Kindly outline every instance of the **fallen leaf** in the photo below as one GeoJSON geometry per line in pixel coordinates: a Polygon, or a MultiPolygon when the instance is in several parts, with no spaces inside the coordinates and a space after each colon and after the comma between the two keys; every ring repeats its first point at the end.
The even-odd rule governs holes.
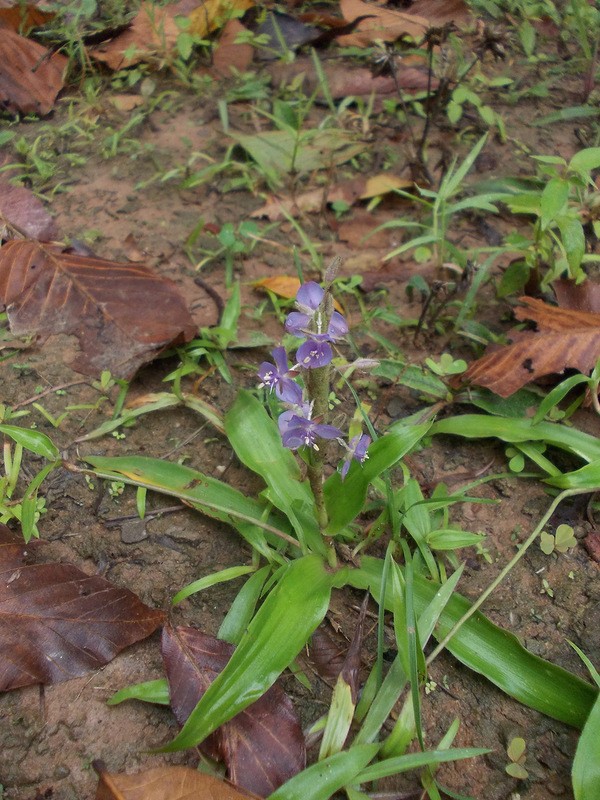
{"type": "Polygon", "coordinates": [[[95,761],[91,764],[100,778],[94,800],[248,800],[249,795],[236,790],[224,782],[212,776],[187,767],[175,766],[156,768],[133,774],[118,774],[108,772],[102,762],[95,761]]]}
{"type": "Polygon", "coordinates": [[[163,611],[149,608],[127,589],[115,587],[100,576],[88,576],[73,565],[54,563],[26,563],[25,559],[35,547],[31,543],[25,545],[21,537],[0,523],[0,686],[0,691],[8,691],[35,683],[54,684],[80,676],[109,662],[124,648],[150,635],[167,617],[163,611]]]}
{"type": "Polygon", "coordinates": [[[29,190],[21,186],[14,186],[0,178],[0,216],[5,222],[17,227],[20,232],[32,239],[47,241],[58,238],[58,231],[53,219],[46,210],[42,202],[29,190]]]}
{"type": "Polygon", "coordinates": [[[115,378],[130,379],[137,369],[169,344],[192,340],[197,328],[177,287],[171,280],[156,275],[145,265],[124,264],[81,255],[60,253],[55,248],[29,241],[9,241],[0,248],[0,302],[6,306],[11,331],[15,336],[36,333],[43,338],[61,333],[76,335],[81,350],[72,363],[73,368],[86,374],[99,375],[108,369],[115,378]]]}
{"type": "MultiPolygon", "coordinates": [[[[300,287],[300,281],[297,277],[285,276],[273,276],[254,283],[253,287],[257,289],[262,288],[267,289],[277,295],[286,299],[294,299],[300,287]]],[[[343,309],[337,300],[334,300],[334,308],[343,314],[343,309]]]]}
{"type": "Polygon", "coordinates": [[[299,141],[296,135],[284,130],[267,131],[260,134],[243,134],[230,131],[229,135],[243,147],[256,162],[261,170],[269,176],[274,183],[281,183],[284,176],[292,172],[303,173],[342,164],[364,151],[368,145],[358,137],[356,133],[339,129],[312,130],[309,135],[301,136],[299,141]]]}
{"type": "MultiPolygon", "coordinates": [[[[345,62],[327,62],[322,63],[322,71],[332,99],[341,99],[350,95],[367,98],[374,93],[376,97],[397,95],[398,87],[407,91],[421,91],[426,89],[428,84],[427,70],[412,66],[408,66],[401,62],[396,69],[397,86],[392,75],[373,75],[372,70],[367,68],[349,68],[345,62]]],[[[321,78],[312,59],[301,56],[291,63],[277,62],[269,66],[268,70],[273,80],[277,84],[301,81],[301,87],[305,94],[309,95],[318,90],[321,84],[321,78]]],[[[438,87],[439,81],[433,76],[429,87],[434,90],[438,87]]]]}
{"type": "Polygon", "coordinates": [[[595,366],[600,354],[600,314],[552,306],[538,299],[523,297],[519,299],[523,305],[514,311],[518,320],[532,319],[537,325],[537,331],[509,333],[513,343],[485,355],[471,364],[461,379],[487,388],[504,398],[508,397],[528,383],[545,375],[562,372],[569,367],[588,375],[595,366]]]}
{"type": "Polygon", "coordinates": [[[416,0],[410,6],[410,13],[426,18],[431,26],[442,26],[446,24],[451,23],[461,27],[470,22],[471,18],[471,12],[464,0],[433,0],[416,0]]]}
{"type": "Polygon", "coordinates": [[[341,47],[354,46],[366,47],[376,41],[394,41],[405,35],[415,40],[421,40],[430,25],[427,19],[416,14],[406,13],[367,3],[360,0],[341,0],[340,7],[344,19],[350,23],[363,16],[355,32],[338,37],[337,41],[341,47]]]}
{"type": "Polygon", "coordinates": [[[321,624],[312,634],[309,652],[309,659],[312,663],[320,676],[324,678],[336,679],[342,670],[345,662],[345,653],[348,648],[347,643],[343,644],[339,641],[334,641],[326,629],[325,625],[321,624]]]}
{"type": "Polygon", "coordinates": [[[63,78],[68,62],[66,57],[57,53],[53,53],[37,43],[18,34],[6,27],[0,27],[0,108],[6,111],[44,116],[51,112],[57,96],[64,84],[63,78]]]}
{"type": "Polygon", "coordinates": [[[144,97],[138,94],[123,94],[119,95],[115,95],[107,99],[117,110],[124,112],[128,112],[141,105],[144,101],[144,97]]]}
{"type": "Polygon", "coordinates": [[[364,192],[360,195],[360,199],[367,199],[386,194],[392,192],[396,189],[406,189],[411,188],[415,185],[412,180],[400,178],[401,177],[388,173],[384,173],[368,178],[366,184],[364,192]]]}
{"type": "Polygon", "coordinates": [[[552,282],[552,288],[554,292],[558,303],[560,307],[577,311],[582,311],[600,314],[600,284],[587,280],[583,283],[578,285],[572,280],[560,279],[552,282]]]}
{"type": "Polygon", "coordinates": [[[217,77],[229,77],[233,71],[240,73],[246,71],[252,61],[253,55],[253,47],[249,44],[237,44],[236,40],[239,34],[246,30],[238,19],[229,19],[225,25],[216,48],[212,55],[212,66],[217,77]]]}
{"type": "Polygon", "coordinates": [[[107,64],[111,69],[116,70],[145,61],[160,60],[167,58],[176,50],[178,37],[184,31],[176,22],[176,17],[187,17],[191,22],[186,32],[191,35],[198,35],[202,37],[208,32],[217,28],[233,10],[249,8],[253,3],[248,0],[181,0],[178,3],[162,7],[153,2],[142,2],[138,12],[127,29],[112,40],[93,49],[90,53],[95,59],[107,64]]]}
{"type": "Polygon", "coordinates": [[[26,33],[32,28],[41,26],[55,17],[55,13],[39,8],[33,4],[25,4],[21,2],[17,2],[9,6],[0,8],[0,25],[8,27],[14,31],[26,33]]]}
{"type": "Polygon", "coordinates": [[[279,197],[275,195],[271,196],[263,207],[254,211],[250,216],[254,218],[266,217],[271,221],[281,221],[286,219],[286,213],[294,217],[304,213],[318,212],[322,210],[324,202],[331,204],[337,202],[345,202],[349,207],[353,205],[360,196],[366,185],[364,179],[357,178],[345,181],[333,186],[314,189],[292,197],[279,197]]]}
{"type": "Polygon", "coordinates": [[[222,26],[224,22],[236,11],[244,11],[252,7],[255,4],[250,0],[204,0],[189,14],[190,24],[188,31],[190,34],[202,37],[216,29],[222,26]]]}
{"type": "Polygon", "coordinates": [[[165,57],[175,46],[180,30],[175,21],[175,16],[179,14],[179,4],[162,7],[152,2],[142,2],[138,12],[128,28],[113,39],[91,50],[90,55],[97,60],[107,64],[113,71],[158,57],[165,57]]]}
{"type": "MultiPolygon", "coordinates": [[[[306,764],[306,752],[302,730],[289,697],[275,684],[260,698],[218,729],[200,746],[209,755],[225,762],[230,780],[235,784],[262,797],[268,796],[286,781],[302,770],[306,764]]],[[[235,649],[233,645],[188,627],[173,628],[166,626],[163,631],[162,644],[163,657],[169,688],[171,706],[179,724],[183,725],[208,687],[226,665],[235,649]]]]}

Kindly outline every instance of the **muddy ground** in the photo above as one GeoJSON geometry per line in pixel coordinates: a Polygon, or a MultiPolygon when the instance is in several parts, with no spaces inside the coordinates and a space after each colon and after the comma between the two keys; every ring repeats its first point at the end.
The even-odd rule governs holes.
{"type": "MultiPolygon", "coordinates": [[[[180,285],[200,327],[215,324],[216,306],[193,281],[198,274],[226,299],[223,258],[212,259],[197,273],[184,245],[202,218],[209,227],[244,221],[266,201],[264,180],[251,166],[252,185],[232,188],[228,171],[193,189],[180,189],[177,180],[147,182],[154,176],[185,165],[195,151],[219,162],[227,146],[216,107],[225,83],[201,91],[187,90],[167,75],[154,74],[155,97],[165,90],[164,99],[123,137],[115,153],[106,153],[106,137],[126,124],[134,112],[118,112],[108,99],[119,92],[109,87],[96,101],[86,103],[77,88],[66,94],[46,121],[20,123],[15,130],[29,140],[54,132],[57,173],[41,189],[62,236],[86,242],[98,256],[120,260],[141,254],[148,265],[180,285]],[[70,167],[65,152],[81,155],[80,163],[70,167]],[[86,136],[68,126],[75,119],[86,136]]],[[[177,726],[169,710],[133,702],[109,708],[105,703],[117,689],[162,676],[158,633],[125,651],[99,672],[56,686],[26,688],[0,696],[1,795],[12,800],[91,800],[97,783],[90,762],[101,758],[113,772],[142,770],[163,763],[197,764],[194,751],[164,757],[146,752],[172,739],[177,726]]],[[[64,560],[133,590],[146,604],[169,611],[173,620],[215,635],[241,582],[209,589],[170,610],[170,599],[181,587],[213,571],[250,562],[251,552],[233,531],[190,510],[177,510],[139,522],[122,519],[135,513],[135,492],[128,488],[114,496],[104,482],[61,471],[52,475],[44,488],[47,510],[38,523],[48,559],[64,560]]],[[[492,748],[489,756],[440,769],[441,781],[452,790],[480,800],[572,798],[569,773],[578,732],[521,706],[446,655],[434,662],[429,677],[438,685],[423,702],[427,741],[436,742],[456,716],[462,720],[456,745],[492,748]],[[515,734],[526,740],[528,780],[517,781],[506,774],[506,745],[515,734]]],[[[96,409],[72,409],[56,429],[30,403],[46,390],[85,379],[66,365],[74,343],[61,336],[38,348],[35,344],[0,363],[3,403],[31,411],[21,423],[45,432],[70,456],[139,454],[180,461],[252,494],[261,487],[236,461],[225,438],[191,411],[178,409],[147,415],[114,436],[76,443],[110,416],[117,389],[96,409]]],[[[581,544],[563,555],[548,557],[535,545],[483,608],[495,623],[515,633],[530,651],[583,676],[585,672],[566,640],[575,641],[597,665],[600,661],[598,565],[581,544]],[[543,590],[545,577],[554,595],[543,590]]],[[[533,174],[529,152],[570,157],[580,146],[573,123],[540,128],[531,124],[540,114],[574,103],[580,79],[569,74],[548,45],[553,65],[524,70],[517,55],[505,63],[484,62],[486,75],[520,73],[519,82],[553,79],[548,99],[525,97],[511,107],[501,93],[486,98],[506,119],[508,143],[492,133],[475,175],[533,174]]],[[[471,530],[486,532],[490,562],[470,549],[460,591],[472,600],[486,587],[531,531],[551,500],[537,481],[500,480],[475,490],[499,504],[455,506],[452,519],[471,530]]],[[[298,246],[306,277],[319,278],[291,223],[279,222],[234,263],[244,297],[239,336],[260,329],[277,341],[280,325],[268,299],[253,288],[253,280],[295,272],[291,244],[298,246]]],[[[383,256],[401,239],[392,229],[363,245],[347,232],[374,225],[361,201],[338,220],[331,209],[300,216],[301,225],[326,262],[337,254],[345,258],[341,273],[349,276],[381,269],[383,256]]],[[[507,460],[501,444],[440,437],[411,458],[410,468],[427,492],[443,480],[454,490],[479,475],[505,471],[507,460]]],[[[349,178],[378,173],[386,161],[396,175],[409,176],[410,141],[406,130],[382,111],[369,118],[366,155],[360,162],[299,179],[299,187],[333,184],[349,178]]],[[[240,386],[253,386],[255,368],[269,353],[264,349],[230,351],[225,355],[234,379],[230,386],[214,370],[200,382],[188,378],[186,388],[225,412],[240,386]]],[[[406,260],[395,281],[386,279],[361,298],[367,310],[387,307],[405,320],[418,318],[422,307],[404,291],[415,264],[406,260]]],[[[374,319],[371,329],[392,341],[409,360],[417,364],[448,349],[449,337],[430,330],[415,338],[414,331],[374,319]]],[[[435,167],[439,155],[465,154],[482,132],[476,119],[465,119],[454,129],[441,116],[429,131],[429,163],[435,167]]],[[[409,389],[380,381],[372,397],[379,430],[423,404],[409,389]]],[[[314,673],[312,695],[290,675],[283,680],[306,727],[324,712],[331,689],[314,673]]],[[[70,406],[95,405],[100,393],[87,380],[43,395],[39,401],[55,418],[70,406]]],[[[179,364],[176,355],[146,365],[132,382],[127,401],[168,388],[162,379],[179,364]]],[[[357,299],[347,293],[343,299],[360,353],[373,357],[382,353],[364,325],[357,299]]],[[[510,304],[496,302],[493,282],[481,290],[479,313],[498,331],[510,304]]],[[[579,541],[591,530],[584,502],[560,510],[560,521],[573,525],[579,541]]],[[[459,219],[452,236],[464,247],[484,244],[482,228],[471,219],[459,219]]],[[[229,105],[230,127],[251,132],[260,124],[246,102],[229,105]]],[[[389,197],[373,212],[375,224],[407,213],[407,202],[389,197]]],[[[335,597],[338,618],[350,626],[357,597],[348,591],[335,597]]],[[[574,423],[598,435],[600,426],[593,410],[583,410],[574,423]]],[[[418,790],[416,777],[406,776],[392,784],[400,793],[418,790]]],[[[148,511],[176,505],[169,497],[150,495],[148,511]]],[[[454,355],[473,358],[471,347],[452,341],[454,355]]],[[[216,250],[216,239],[205,229],[198,244],[216,250]]],[[[510,224],[506,219],[486,220],[503,234],[510,224]]],[[[309,114],[315,125],[327,110],[317,104],[309,114]]],[[[365,664],[373,657],[373,636],[365,642],[365,664]]],[[[358,124],[351,110],[343,124],[358,124]]],[[[257,220],[261,234],[269,221],[257,220]]]]}

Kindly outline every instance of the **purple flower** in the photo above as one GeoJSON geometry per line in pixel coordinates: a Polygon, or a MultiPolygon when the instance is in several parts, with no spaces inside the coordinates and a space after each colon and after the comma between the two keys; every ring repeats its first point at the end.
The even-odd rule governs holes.
{"type": "Polygon", "coordinates": [[[270,391],[276,389],[276,394],[282,401],[296,405],[302,403],[302,390],[288,375],[289,371],[287,357],[284,347],[278,347],[273,350],[271,354],[276,364],[274,365],[268,362],[263,362],[258,369],[258,376],[262,382],[258,385],[268,387],[270,391]]]}
{"type": "Polygon", "coordinates": [[[361,466],[368,457],[367,452],[368,447],[371,442],[371,438],[365,434],[360,434],[353,437],[349,444],[348,449],[341,471],[341,480],[343,482],[349,469],[353,457],[361,466]]]}
{"type": "Polygon", "coordinates": [[[322,335],[307,340],[299,348],[296,355],[297,361],[302,368],[316,368],[326,366],[331,362],[333,355],[331,347],[327,341],[325,341],[326,336],[322,335]]]}
{"type": "Polygon", "coordinates": [[[282,438],[283,445],[291,450],[295,450],[302,446],[307,446],[317,450],[319,449],[316,443],[316,438],[333,439],[342,435],[340,430],[332,425],[321,424],[309,418],[310,408],[305,405],[303,407],[284,412],[278,419],[278,423],[282,438]]]}
{"type": "Polygon", "coordinates": [[[299,310],[290,313],[286,319],[285,331],[299,338],[316,334],[326,336],[328,341],[333,341],[346,335],[349,329],[344,317],[337,311],[333,312],[326,334],[322,332],[322,324],[318,310],[324,295],[324,289],[316,283],[311,281],[301,285],[296,296],[296,303],[299,310]],[[316,330],[309,330],[310,323],[315,319],[316,314],[316,330]]]}

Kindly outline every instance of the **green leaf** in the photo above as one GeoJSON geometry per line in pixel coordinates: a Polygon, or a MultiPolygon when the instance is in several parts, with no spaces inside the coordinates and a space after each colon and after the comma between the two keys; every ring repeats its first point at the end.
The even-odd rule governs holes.
{"type": "Polygon", "coordinates": [[[554,550],[555,544],[555,540],[553,535],[545,531],[543,531],[540,536],[540,548],[546,555],[550,555],[554,550]]]}
{"type": "Polygon", "coordinates": [[[585,253],[585,236],[581,221],[576,215],[557,216],[556,222],[560,231],[570,269],[575,277],[581,265],[583,257],[585,253]]]}
{"type": "Polygon", "coordinates": [[[327,800],[346,785],[356,783],[356,775],[370,762],[377,752],[379,744],[369,744],[355,747],[347,751],[339,753],[304,770],[284,784],[269,796],[268,800],[327,800]]]}
{"type": "MultiPolygon", "coordinates": [[[[502,418],[476,414],[451,417],[435,422],[430,429],[429,434],[443,433],[461,436],[468,438],[483,438],[496,437],[504,441],[514,443],[536,441],[541,441],[572,453],[587,461],[600,461],[600,441],[595,437],[578,430],[550,422],[541,422],[534,425],[530,419],[502,418]]],[[[545,479],[549,484],[560,486],[557,478],[545,479]]]]}
{"type": "Polygon", "coordinates": [[[441,528],[429,534],[426,538],[427,543],[432,550],[446,551],[471,546],[475,546],[485,539],[485,535],[470,532],[455,528],[441,528]]]}
{"type": "Polygon", "coordinates": [[[28,450],[36,454],[44,457],[51,461],[55,461],[59,459],[60,454],[58,449],[46,435],[38,431],[5,424],[0,424],[0,432],[9,436],[16,442],[28,450]]]}
{"type": "Polygon", "coordinates": [[[172,605],[175,605],[190,596],[214,585],[232,580],[255,571],[254,566],[239,566],[237,567],[231,567],[208,575],[188,585],[178,592],[173,598],[172,605]]]}
{"type": "Polygon", "coordinates": [[[250,623],[226,667],[209,687],[186,722],[178,736],[159,752],[169,752],[196,746],[221,725],[262,696],[300,651],[324,617],[329,604],[330,593],[335,577],[327,571],[320,557],[309,555],[291,562],[279,570],[280,578],[250,623]]]}
{"type": "Polygon", "coordinates": [[[569,189],[569,185],[568,181],[558,178],[554,178],[549,180],[544,189],[541,198],[541,226],[544,231],[563,209],[566,205],[568,199],[569,189]]]}
{"type": "Polygon", "coordinates": [[[520,737],[514,737],[510,742],[507,750],[507,754],[510,760],[514,762],[518,762],[520,758],[524,755],[526,748],[526,743],[524,739],[520,737]]]}
{"type": "Polygon", "coordinates": [[[126,700],[135,699],[146,702],[164,705],[170,705],[170,701],[168,684],[166,679],[159,679],[153,681],[145,682],[128,687],[118,691],[107,701],[107,705],[116,705],[126,700]]]}
{"type": "Polygon", "coordinates": [[[251,619],[254,614],[257,603],[271,568],[266,565],[250,577],[236,596],[218,631],[217,637],[233,644],[238,644],[251,619]]]}
{"type": "Polygon", "coordinates": [[[327,479],[324,485],[324,492],[329,521],[326,534],[331,536],[336,534],[355,518],[363,508],[369,486],[376,477],[399,461],[402,457],[412,450],[428,431],[429,424],[409,426],[397,425],[392,433],[388,433],[371,444],[368,451],[368,457],[362,465],[353,462],[343,483],[339,473],[335,473],[327,479]]]}
{"type": "MultiPolygon", "coordinates": [[[[529,653],[512,634],[494,625],[483,615],[477,611],[457,632],[447,646],[448,650],[465,665],[483,675],[504,691],[521,702],[546,714],[576,727],[582,727],[596,698],[597,692],[595,688],[563,669],[529,653]]],[[[362,590],[370,589],[376,600],[379,600],[382,560],[363,556],[360,568],[348,572],[348,583],[362,590]]],[[[441,614],[435,634],[441,640],[470,607],[470,601],[458,594],[454,594],[441,614]]],[[[421,613],[439,588],[439,584],[414,575],[414,600],[417,613],[421,613]]],[[[385,601],[386,607],[392,610],[392,597],[388,590],[385,601]]]]}
{"type": "MultiPolygon", "coordinates": [[[[590,171],[597,169],[600,165],[600,147],[594,147],[592,148],[586,148],[577,152],[571,159],[568,165],[569,169],[575,171],[583,177],[589,177],[590,171]]],[[[598,114],[598,108],[593,109],[598,114]]]]}
{"type": "Polygon", "coordinates": [[[231,486],[182,465],[157,459],[139,457],[111,458],[92,456],[85,459],[95,467],[96,473],[104,477],[120,479],[132,484],[177,497],[207,515],[232,525],[247,541],[270,561],[274,558],[282,560],[267,543],[279,548],[282,542],[268,531],[269,527],[279,530],[285,536],[289,535],[288,523],[275,513],[267,514],[269,505],[245,496],[231,486]]]}
{"type": "Polygon", "coordinates": [[[225,420],[225,426],[228,438],[237,455],[244,464],[263,478],[269,488],[265,493],[269,500],[288,517],[304,550],[325,554],[327,550],[318,525],[313,497],[307,482],[301,482],[299,466],[292,452],[283,446],[278,426],[268,415],[262,403],[248,392],[241,389],[225,420]]]}
{"type": "Polygon", "coordinates": [[[575,539],[573,528],[566,524],[560,524],[557,528],[555,534],[555,549],[564,554],[569,548],[576,546],[577,542],[576,537],[575,539]]]}
{"type": "Polygon", "coordinates": [[[477,748],[462,748],[439,751],[422,752],[390,758],[370,766],[358,774],[356,781],[362,783],[377,780],[424,766],[479,756],[491,752],[489,749],[477,748]]]}

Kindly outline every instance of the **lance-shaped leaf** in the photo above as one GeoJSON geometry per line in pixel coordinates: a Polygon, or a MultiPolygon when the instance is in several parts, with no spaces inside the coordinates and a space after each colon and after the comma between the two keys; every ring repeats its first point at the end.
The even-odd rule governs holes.
{"type": "Polygon", "coordinates": [[[548,374],[561,373],[568,367],[588,375],[595,366],[600,354],[600,314],[552,306],[538,299],[523,297],[519,299],[523,306],[515,309],[515,316],[520,320],[530,319],[536,322],[537,332],[520,332],[512,334],[513,343],[486,355],[471,364],[461,379],[486,387],[502,397],[508,397],[531,381],[548,374]]]}
{"type": "Polygon", "coordinates": [[[212,776],[187,767],[179,766],[160,767],[133,774],[119,774],[109,773],[102,761],[94,761],[92,765],[99,777],[95,800],[193,800],[198,797],[204,800],[248,800],[249,795],[235,790],[234,788],[212,776]]]}
{"type": "Polygon", "coordinates": [[[48,246],[26,241],[9,241],[0,248],[0,302],[6,306],[11,330],[14,335],[37,334],[43,338],[58,334],[74,334],[79,341],[80,351],[72,363],[73,368],[86,374],[99,375],[108,369],[114,377],[130,379],[139,367],[167,345],[190,340],[198,330],[175,283],[154,273],[143,264],[123,264],[96,258],[58,252],[48,246]]]}
{"type": "Polygon", "coordinates": [[[0,692],[36,683],[52,684],[80,676],[109,662],[125,647],[149,635],[165,620],[164,612],[147,607],[129,590],[115,587],[99,576],[89,576],[70,564],[25,564],[25,547],[21,538],[2,525],[0,531],[0,692]]]}
{"type": "MultiPolygon", "coordinates": [[[[447,646],[448,650],[465,665],[480,673],[517,700],[550,716],[577,727],[584,725],[598,694],[594,687],[565,670],[528,652],[514,635],[496,626],[478,611],[454,635],[447,646]]],[[[348,571],[348,582],[357,588],[370,589],[377,601],[380,595],[382,560],[364,556],[360,568],[348,571]]],[[[435,633],[437,638],[442,639],[470,607],[469,600],[455,593],[442,611],[435,633]]],[[[439,589],[439,584],[415,575],[413,596],[416,611],[420,614],[439,589]]],[[[392,608],[391,591],[387,591],[385,600],[386,608],[392,608]]]]}
{"type": "MultiPolygon", "coordinates": [[[[278,685],[274,685],[257,701],[244,709],[205,740],[201,747],[209,756],[225,762],[230,780],[237,785],[260,796],[267,796],[306,766],[306,752],[302,730],[289,698],[278,685]]],[[[163,630],[162,645],[163,659],[169,685],[171,707],[180,725],[184,724],[206,690],[225,667],[235,650],[235,646],[188,627],[167,628],[163,630]]]]}
{"type": "Polygon", "coordinates": [[[160,751],[168,752],[197,745],[224,723],[255,701],[270,687],[285,668],[289,665],[309,639],[311,634],[324,617],[328,607],[331,589],[337,577],[328,572],[319,556],[310,555],[293,561],[279,570],[279,581],[269,594],[252,621],[224,670],[209,687],[191,714],[179,735],[160,751]]]}

